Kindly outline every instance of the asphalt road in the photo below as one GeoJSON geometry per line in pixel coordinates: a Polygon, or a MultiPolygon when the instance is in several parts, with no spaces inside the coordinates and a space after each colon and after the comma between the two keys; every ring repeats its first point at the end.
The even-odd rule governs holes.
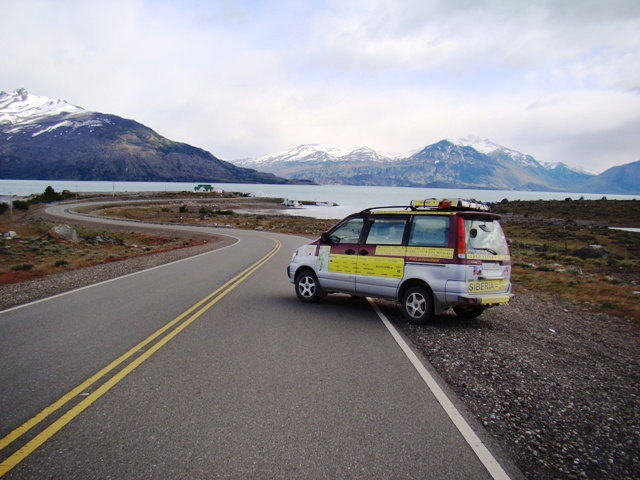
{"type": "Polygon", "coordinates": [[[299,478],[381,478],[460,479],[493,478],[367,301],[336,295],[311,306],[298,301],[284,271],[294,249],[307,240],[298,237],[236,230],[214,230],[233,237],[236,243],[212,252],[9,311],[0,313],[0,475],[7,479],[40,478],[126,479],[299,478]]]}

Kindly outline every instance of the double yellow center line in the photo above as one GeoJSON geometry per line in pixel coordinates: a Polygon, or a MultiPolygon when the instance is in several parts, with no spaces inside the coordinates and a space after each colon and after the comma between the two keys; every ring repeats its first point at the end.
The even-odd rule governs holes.
{"type": "Polygon", "coordinates": [[[0,463],[0,478],[17,465],[107,392],[193,322],[272,258],[281,249],[281,242],[274,239],[275,247],[263,257],[158,330],[96,373],[0,440],[0,452],[55,412],[80,395],[85,394],[84,398],[39,433],[24,445],[0,463]],[[133,360],[87,395],[86,391],[105,376],[129,360],[133,360]],[[148,345],[152,346],[143,351],[148,345]]]}

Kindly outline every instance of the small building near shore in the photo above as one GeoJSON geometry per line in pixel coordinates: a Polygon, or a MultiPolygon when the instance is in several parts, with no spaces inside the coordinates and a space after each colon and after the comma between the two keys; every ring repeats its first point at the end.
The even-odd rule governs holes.
{"type": "Polygon", "coordinates": [[[197,192],[205,192],[222,193],[222,189],[221,189],[215,187],[210,184],[198,184],[198,185],[194,187],[194,191],[197,192]]]}

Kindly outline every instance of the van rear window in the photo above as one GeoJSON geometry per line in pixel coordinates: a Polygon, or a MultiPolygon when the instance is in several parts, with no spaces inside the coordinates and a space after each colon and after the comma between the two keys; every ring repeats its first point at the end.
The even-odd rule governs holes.
{"type": "Polygon", "coordinates": [[[481,219],[465,219],[465,227],[467,251],[483,252],[487,252],[492,255],[509,255],[509,250],[508,245],[500,224],[498,221],[494,221],[481,219]]]}
{"type": "Polygon", "coordinates": [[[408,246],[447,246],[449,238],[449,218],[440,216],[414,216],[413,222],[408,242],[408,246]]]}

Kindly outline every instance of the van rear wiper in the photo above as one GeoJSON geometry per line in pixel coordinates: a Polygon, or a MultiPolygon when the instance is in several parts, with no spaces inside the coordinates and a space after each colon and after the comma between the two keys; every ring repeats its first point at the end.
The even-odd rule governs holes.
{"type": "Polygon", "coordinates": [[[494,250],[490,248],[482,247],[474,247],[474,250],[482,250],[487,251],[494,255],[495,255],[499,254],[494,250]]]}

